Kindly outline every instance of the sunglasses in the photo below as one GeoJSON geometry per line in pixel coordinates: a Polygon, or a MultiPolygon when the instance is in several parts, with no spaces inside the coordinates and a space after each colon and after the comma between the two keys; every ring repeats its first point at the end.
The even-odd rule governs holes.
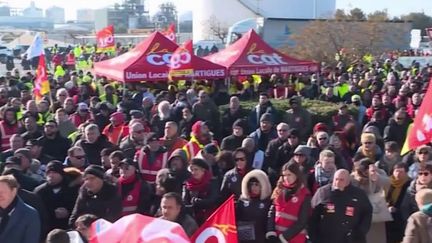
{"type": "Polygon", "coordinates": [[[428,153],[428,151],[420,151],[419,154],[422,154],[427,155],[428,153]]]}
{"type": "Polygon", "coordinates": [[[319,141],[323,140],[327,140],[329,138],[325,137],[321,137],[323,138],[318,138],[318,140],[321,140],[319,141]]]}
{"type": "Polygon", "coordinates": [[[419,172],[418,175],[421,176],[429,176],[430,173],[428,172],[419,172]]]}
{"type": "Polygon", "coordinates": [[[238,157],[240,158],[235,158],[236,163],[238,161],[245,161],[245,158],[243,157],[238,157]]]}

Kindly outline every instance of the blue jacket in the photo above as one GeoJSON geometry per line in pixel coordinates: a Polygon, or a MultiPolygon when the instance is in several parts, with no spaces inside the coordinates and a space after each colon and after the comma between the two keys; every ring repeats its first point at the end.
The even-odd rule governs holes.
{"type": "Polygon", "coordinates": [[[38,243],[40,239],[40,231],[41,225],[38,213],[35,209],[30,206],[26,204],[18,197],[18,201],[16,207],[11,213],[9,220],[4,230],[0,235],[0,242],[5,243],[38,243]]]}

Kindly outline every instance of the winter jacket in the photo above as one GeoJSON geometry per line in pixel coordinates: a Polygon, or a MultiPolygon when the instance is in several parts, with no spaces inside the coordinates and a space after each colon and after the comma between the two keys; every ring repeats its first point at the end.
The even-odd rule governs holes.
{"type": "Polygon", "coordinates": [[[267,227],[267,221],[268,211],[271,204],[270,196],[271,194],[271,187],[265,172],[258,170],[253,170],[246,174],[242,182],[242,192],[235,209],[236,215],[237,227],[240,243],[258,243],[265,242],[265,235],[267,227]],[[261,194],[257,197],[251,197],[248,187],[248,182],[253,178],[258,180],[261,186],[261,194]]]}
{"type": "MultiPolygon", "coordinates": [[[[241,107],[239,107],[239,108],[236,112],[232,113],[231,112],[229,108],[225,110],[222,116],[222,129],[221,133],[223,137],[225,137],[231,134],[232,130],[232,126],[235,121],[239,119],[243,119],[247,117],[246,111],[241,107]]],[[[248,129],[246,127],[244,133],[247,133],[248,129]]]]}
{"type": "Polygon", "coordinates": [[[389,123],[385,128],[383,137],[385,142],[391,141],[395,141],[400,147],[403,147],[406,138],[408,127],[410,123],[409,119],[401,125],[397,124],[395,120],[394,119],[390,119],[389,123]]]}
{"type": "Polygon", "coordinates": [[[107,137],[101,134],[95,143],[90,143],[85,140],[81,139],[82,140],[77,141],[76,145],[82,147],[90,164],[101,165],[101,158],[100,154],[103,149],[106,148],[112,148],[114,145],[108,141],[107,137]]]}
{"type": "MultiPolygon", "coordinates": [[[[401,205],[401,211],[402,217],[405,221],[406,220],[408,219],[410,215],[419,210],[417,204],[415,200],[415,195],[417,191],[416,187],[417,179],[416,180],[412,180],[410,186],[408,187],[405,195],[401,205]]],[[[428,184],[430,185],[424,185],[424,188],[427,188],[432,189],[432,183],[428,184]]]]}
{"type": "Polygon", "coordinates": [[[10,213],[9,219],[5,227],[1,233],[0,231],[0,242],[9,243],[35,243],[39,242],[41,230],[41,224],[38,213],[35,209],[28,205],[23,202],[21,198],[18,197],[16,206],[10,213]]]}
{"type": "Polygon", "coordinates": [[[194,218],[190,216],[190,215],[183,211],[182,210],[178,216],[175,222],[182,226],[182,227],[187,235],[190,237],[193,235],[198,228],[198,226],[194,218]]]}
{"type": "Polygon", "coordinates": [[[143,144],[138,144],[134,141],[132,140],[130,136],[126,136],[128,137],[123,138],[119,146],[120,150],[122,150],[125,156],[126,157],[132,159],[133,159],[137,151],[143,147],[143,144]]]}
{"type": "Polygon", "coordinates": [[[272,128],[269,132],[265,133],[262,132],[260,128],[257,129],[248,136],[252,138],[253,138],[255,143],[255,146],[260,150],[265,151],[270,141],[276,138],[277,138],[277,134],[276,130],[272,128]]]}
{"type": "Polygon", "coordinates": [[[71,215],[69,221],[70,226],[73,226],[75,222],[78,217],[84,214],[93,214],[100,218],[113,222],[117,220],[120,216],[122,209],[122,200],[120,195],[116,186],[105,182],[103,186],[99,192],[94,194],[89,191],[83,185],[80,189],[78,197],[71,215]]]}
{"type": "Polygon", "coordinates": [[[56,228],[64,229],[68,229],[68,217],[61,219],[57,218],[54,211],[58,208],[64,208],[70,213],[72,212],[76,199],[78,195],[78,187],[70,187],[65,178],[58,186],[51,186],[46,182],[35,189],[35,193],[41,198],[44,204],[48,211],[49,219],[49,230],[56,228]],[[55,190],[59,190],[56,194],[55,190]]]}
{"type": "Polygon", "coordinates": [[[42,150],[41,154],[45,154],[50,156],[57,160],[62,161],[64,160],[67,155],[67,152],[71,145],[70,141],[67,139],[63,137],[62,137],[59,132],[54,139],[50,139],[45,136],[44,136],[40,138],[41,142],[42,150]]]}
{"type": "Polygon", "coordinates": [[[428,204],[423,207],[421,211],[415,213],[410,216],[405,230],[405,235],[403,239],[402,243],[427,243],[432,242],[432,204],[428,204]]]}
{"type": "Polygon", "coordinates": [[[344,191],[332,191],[332,185],[329,184],[318,189],[312,199],[312,216],[309,221],[309,237],[313,243],[333,243],[337,242],[356,243],[366,243],[366,235],[370,227],[372,219],[372,206],[365,192],[357,187],[350,185],[345,188],[344,191]]]}
{"type": "Polygon", "coordinates": [[[221,197],[221,201],[225,201],[228,197],[234,194],[235,199],[238,199],[241,193],[241,186],[243,177],[244,176],[239,173],[237,168],[234,168],[226,172],[223,178],[221,187],[220,191],[221,197]]]}
{"type": "Polygon", "coordinates": [[[250,111],[248,119],[249,129],[253,129],[251,130],[258,129],[260,126],[260,120],[262,115],[266,113],[270,113],[272,116],[274,122],[275,122],[277,114],[277,110],[274,108],[272,103],[270,102],[269,102],[263,106],[257,105],[250,111]]]}
{"type": "Polygon", "coordinates": [[[246,136],[241,136],[239,137],[232,134],[224,138],[223,139],[221,143],[221,150],[224,150],[233,151],[238,148],[242,146],[242,142],[245,137],[246,136]]]}
{"type": "Polygon", "coordinates": [[[286,112],[284,119],[284,123],[285,121],[290,127],[291,128],[295,128],[299,130],[300,132],[300,137],[301,141],[306,141],[307,136],[309,135],[312,127],[312,120],[310,112],[300,106],[301,102],[298,102],[299,106],[296,110],[290,109],[286,112]]]}

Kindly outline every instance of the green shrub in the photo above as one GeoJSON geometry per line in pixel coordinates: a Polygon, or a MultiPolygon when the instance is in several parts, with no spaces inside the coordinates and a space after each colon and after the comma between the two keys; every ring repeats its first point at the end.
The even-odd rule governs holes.
{"type": "MultiPolygon", "coordinates": [[[[317,124],[315,123],[323,122],[327,124],[331,124],[331,119],[333,115],[337,114],[339,106],[339,104],[317,100],[302,99],[302,106],[310,112],[312,116],[312,124],[317,124]]],[[[278,111],[278,121],[281,121],[286,110],[290,109],[290,106],[288,100],[278,100],[272,99],[271,101],[273,105],[278,111]]],[[[241,106],[249,112],[257,105],[257,100],[251,100],[249,101],[241,101],[241,106]]],[[[357,109],[353,106],[349,105],[349,110],[352,115],[357,115],[357,109]]],[[[228,109],[228,105],[223,105],[225,106],[220,106],[220,110],[221,114],[227,109],[228,109]]]]}

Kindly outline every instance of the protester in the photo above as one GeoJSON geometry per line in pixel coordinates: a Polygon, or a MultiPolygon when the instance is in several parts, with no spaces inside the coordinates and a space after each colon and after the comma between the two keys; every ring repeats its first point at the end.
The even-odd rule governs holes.
{"type": "Polygon", "coordinates": [[[176,193],[170,192],[163,195],[160,206],[162,214],[161,218],[167,220],[178,223],[185,231],[188,236],[192,236],[194,232],[198,229],[198,225],[192,217],[185,212],[181,196],[176,193]]]}
{"type": "Polygon", "coordinates": [[[431,219],[432,215],[432,189],[422,189],[416,194],[415,198],[418,206],[421,210],[411,215],[408,220],[407,226],[405,231],[405,235],[402,242],[405,243],[410,243],[431,242],[432,238],[430,234],[432,225],[431,219]]]}
{"type": "Polygon", "coordinates": [[[0,235],[0,242],[33,243],[39,240],[41,230],[41,222],[37,211],[29,205],[25,204],[17,194],[18,190],[18,184],[15,178],[11,175],[0,176],[0,206],[1,212],[0,216],[1,220],[0,235]]]}

